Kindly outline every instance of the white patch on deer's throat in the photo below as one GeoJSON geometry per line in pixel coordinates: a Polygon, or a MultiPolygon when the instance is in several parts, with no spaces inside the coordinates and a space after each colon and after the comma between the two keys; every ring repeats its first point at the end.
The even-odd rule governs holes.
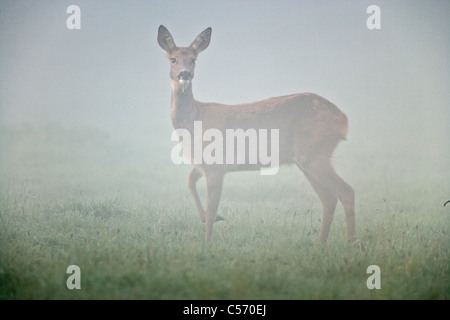
{"type": "Polygon", "coordinates": [[[190,80],[188,80],[180,79],[179,82],[181,85],[182,91],[184,94],[185,89],[188,85],[190,82],[190,80]]]}

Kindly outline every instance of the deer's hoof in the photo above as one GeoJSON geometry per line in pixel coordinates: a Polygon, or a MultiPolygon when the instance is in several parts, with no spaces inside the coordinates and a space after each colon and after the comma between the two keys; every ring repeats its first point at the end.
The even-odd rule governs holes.
{"type": "MultiPolygon", "coordinates": [[[[217,215],[216,218],[215,222],[222,221],[226,220],[222,217],[217,215]]],[[[205,223],[206,221],[206,219],[205,218],[201,218],[201,222],[205,223]]]]}

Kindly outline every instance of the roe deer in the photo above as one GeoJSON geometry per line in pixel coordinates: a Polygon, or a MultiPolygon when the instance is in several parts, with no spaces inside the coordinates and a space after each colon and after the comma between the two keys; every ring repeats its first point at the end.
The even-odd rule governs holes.
{"type": "MultiPolygon", "coordinates": [[[[240,128],[244,130],[251,128],[279,129],[279,164],[295,163],[305,175],[320,199],[323,207],[323,216],[319,242],[326,242],[338,199],[342,203],[345,213],[348,241],[355,241],[354,190],[333,169],[330,158],[340,140],[345,140],[348,127],[347,117],[334,104],[315,94],[310,93],[296,94],[268,99],[247,104],[233,105],[226,105],[215,103],[204,103],[194,100],[192,89],[192,82],[194,75],[195,61],[199,53],[203,51],[209,46],[212,31],[209,27],[199,34],[189,47],[177,47],[170,32],[162,24],[158,31],[158,43],[166,53],[171,65],[170,74],[172,93],[170,113],[174,128],[186,130],[193,134],[195,121],[202,121],[202,131],[213,127],[224,134],[226,130],[240,128]]],[[[183,153],[191,157],[194,166],[188,177],[188,186],[193,197],[201,220],[206,223],[205,241],[210,243],[214,221],[223,219],[217,215],[225,172],[260,169],[261,165],[206,164],[193,160],[191,150],[183,149],[183,153]],[[204,211],[196,187],[196,183],[203,175],[206,179],[207,192],[206,207],[204,211]]],[[[202,142],[203,150],[209,143],[202,142]]]]}

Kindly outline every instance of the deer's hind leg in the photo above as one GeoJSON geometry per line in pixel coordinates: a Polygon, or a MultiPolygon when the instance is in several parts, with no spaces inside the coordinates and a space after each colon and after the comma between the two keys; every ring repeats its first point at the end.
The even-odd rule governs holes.
{"type": "Polygon", "coordinates": [[[354,189],[346,182],[334,171],[334,180],[336,184],[336,188],[338,197],[342,204],[344,208],[346,222],[347,234],[348,241],[352,243],[356,242],[355,221],[355,198],[354,189]]]}
{"type": "Polygon", "coordinates": [[[323,216],[322,227],[319,239],[321,243],[326,242],[335,211],[337,200],[340,200],[344,208],[347,232],[347,237],[350,242],[355,241],[355,230],[354,191],[352,187],[348,184],[336,173],[331,164],[330,159],[322,157],[305,164],[295,161],[299,167],[301,169],[321,200],[323,208],[323,216]]]}
{"type": "Polygon", "coordinates": [[[334,215],[338,199],[335,184],[330,174],[331,170],[333,170],[330,165],[325,163],[319,164],[315,163],[309,166],[305,169],[303,171],[306,177],[319,197],[321,201],[323,209],[322,228],[319,237],[319,242],[323,244],[327,240],[334,215]]]}
{"type": "Polygon", "coordinates": [[[347,237],[349,241],[355,241],[355,228],[354,193],[353,188],[342,179],[335,171],[331,164],[331,156],[339,140],[329,139],[325,142],[318,139],[307,148],[301,145],[295,151],[294,161],[303,172],[319,197],[323,207],[323,219],[321,232],[319,238],[319,242],[326,242],[336,207],[337,201],[340,200],[343,205],[345,213],[347,233],[347,237]]]}

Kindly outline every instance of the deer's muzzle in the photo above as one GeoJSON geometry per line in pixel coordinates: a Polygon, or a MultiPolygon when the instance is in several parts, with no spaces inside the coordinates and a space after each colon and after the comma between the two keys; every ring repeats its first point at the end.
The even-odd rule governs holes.
{"type": "Polygon", "coordinates": [[[178,80],[190,81],[192,78],[192,74],[188,71],[183,71],[181,72],[180,72],[178,76],[177,75],[178,80]]]}
{"type": "Polygon", "coordinates": [[[184,93],[186,88],[190,83],[191,80],[193,76],[191,72],[187,71],[181,71],[177,77],[179,82],[181,86],[182,92],[184,93]]]}

